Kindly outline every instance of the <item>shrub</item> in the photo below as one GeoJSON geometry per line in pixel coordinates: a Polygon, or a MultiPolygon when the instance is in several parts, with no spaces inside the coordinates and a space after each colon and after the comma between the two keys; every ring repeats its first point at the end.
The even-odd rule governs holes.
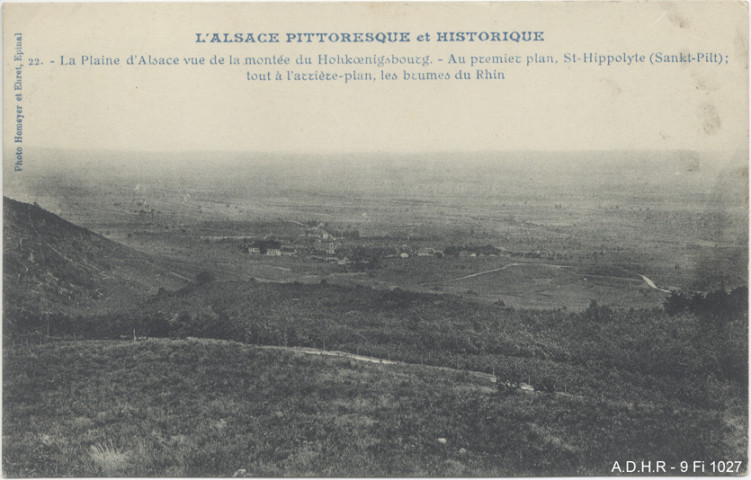
{"type": "Polygon", "coordinates": [[[214,276],[211,272],[207,271],[203,271],[196,275],[196,282],[199,284],[203,284],[211,282],[215,280],[214,276]]]}
{"type": "Polygon", "coordinates": [[[507,395],[519,389],[525,377],[525,370],[522,364],[515,360],[507,359],[496,368],[496,382],[499,393],[507,395]]]}

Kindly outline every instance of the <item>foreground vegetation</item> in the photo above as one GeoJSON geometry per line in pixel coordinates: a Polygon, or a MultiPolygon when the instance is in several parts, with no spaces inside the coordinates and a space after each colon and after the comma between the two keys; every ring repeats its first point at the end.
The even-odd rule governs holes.
{"type": "Polygon", "coordinates": [[[669,298],[666,310],[616,310],[593,303],[584,312],[526,311],[470,303],[451,296],[317,285],[216,282],[204,275],[202,282],[176,293],[161,293],[129,314],[83,317],[21,313],[6,315],[4,367],[4,466],[7,476],[115,475],[156,476],[227,476],[242,468],[250,475],[390,476],[395,475],[572,475],[607,474],[614,460],[653,459],[676,463],[688,459],[747,461],[747,378],[745,290],[695,297],[690,305],[669,298]],[[293,347],[333,349],[404,362],[396,365],[364,365],[353,360],[310,358],[293,347]],[[526,382],[537,391],[520,390],[526,382]]]}
{"type": "Polygon", "coordinates": [[[453,296],[342,287],[333,285],[265,284],[249,282],[214,282],[206,281],[175,293],[163,293],[131,312],[104,316],[76,317],[23,313],[6,315],[5,336],[20,341],[42,337],[116,339],[138,337],[184,338],[188,336],[232,340],[259,345],[296,346],[339,350],[406,362],[499,374],[519,372],[522,379],[538,388],[635,402],[672,401],[703,407],[723,407],[729,399],[745,402],[747,387],[746,289],[739,289],[731,295],[717,293],[709,297],[716,305],[705,311],[648,309],[625,310],[592,304],[584,312],[519,310],[470,303],[453,296]]]}
{"type": "Polygon", "coordinates": [[[616,402],[590,397],[522,392],[500,395],[489,381],[459,372],[418,365],[374,365],[347,359],[312,356],[289,349],[260,348],[227,341],[153,339],[142,341],[58,341],[29,347],[16,345],[4,348],[4,444],[3,467],[5,476],[229,476],[234,474],[259,476],[417,476],[588,475],[609,473],[614,461],[659,459],[676,463],[683,459],[723,459],[735,450],[730,444],[734,422],[730,412],[676,405],[616,402]]]}

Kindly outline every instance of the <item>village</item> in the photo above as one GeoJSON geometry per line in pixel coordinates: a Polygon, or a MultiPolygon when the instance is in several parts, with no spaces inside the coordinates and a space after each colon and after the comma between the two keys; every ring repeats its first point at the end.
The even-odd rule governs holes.
{"type": "Polygon", "coordinates": [[[507,256],[537,258],[544,256],[539,252],[530,252],[524,253],[510,252],[503,248],[490,245],[476,246],[455,246],[451,245],[443,247],[412,242],[406,243],[395,238],[380,238],[374,239],[361,237],[357,230],[334,231],[327,229],[325,224],[305,225],[304,232],[298,236],[285,238],[269,235],[259,239],[248,237],[240,238],[238,246],[242,254],[276,257],[282,256],[303,258],[325,262],[342,266],[373,267],[377,261],[384,259],[407,259],[415,257],[492,257],[507,256]]]}

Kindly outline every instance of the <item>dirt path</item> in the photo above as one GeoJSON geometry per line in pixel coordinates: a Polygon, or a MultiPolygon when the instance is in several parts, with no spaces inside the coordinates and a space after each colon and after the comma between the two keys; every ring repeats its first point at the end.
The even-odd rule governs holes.
{"type": "Polygon", "coordinates": [[[167,271],[167,273],[187,282],[191,282],[191,280],[190,279],[176,273],[171,271],[167,271]]]}
{"type": "MultiPolygon", "coordinates": [[[[454,368],[442,366],[428,365],[389,360],[335,350],[324,350],[307,347],[290,347],[266,345],[250,345],[254,348],[302,353],[303,354],[336,357],[376,364],[387,365],[396,365],[427,368],[448,373],[468,375],[495,385],[497,381],[495,374],[469,370],[461,370],[454,368]]],[[[634,408],[636,404],[632,401],[609,399],[600,399],[608,404],[623,408],[634,408]]],[[[578,401],[586,401],[587,397],[580,394],[557,391],[552,395],[578,401]]],[[[519,391],[528,394],[540,393],[533,386],[522,382],[519,386],[519,391]]],[[[478,389],[491,393],[497,391],[493,386],[491,390],[488,386],[476,385],[478,389]]],[[[653,410],[658,407],[650,403],[639,404],[641,408],[653,410]]],[[[729,426],[739,426],[735,418],[726,420],[729,426]]],[[[207,340],[188,336],[188,340],[197,341],[205,341],[207,340]]],[[[223,340],[215,340],[220,342],[223,340]]]]}
{"type": "MultiPolygon", "coordinates": [[[[293,347],[273,346],[263,345],[256,348],[273,349],[298,352],[311,355],[330,356],[377,364],[390,365],[419,366],[427,368],[436,369],[446,372],[457,373],[463,373],[492,383],[496,383],[496,377],[492,374],[477,371],[459,370],[454,368],[448,367],[429,365],[424,365],[384,359],[334,350],[324,350],[306,347],[293,347]]],[[[534,391],[530,385],[522,384],[521,389],[523,390],[534,391]]]]}
{"type": "Polygon", "coordinates": [[[518,263],[511,263],[503,267],[491,270],[476,273],[461,277],[450,280],[453,281],[458,281],[482,275],[493,273],[504,270],[513,266],[522,265],[518,263]]]}
{"type": "Polygon", "coordinates": [[[645,276],[637,273],[637,275],[641,277],[647,285],[653,289],[667,293],[670,293],[670,290],[660,288],[656,286],[656,285],[652,280],[645,276]]]}
{"type": "MultiPolygon", "coordinates": [[[[480,272],[456,278],[450,280],[450,282],[454,282],[468,279],[483,275],[489,274],[505,270],[511,267],[518,266],[539,266],[555,268],[566,268],[570,266],[562,265],[543,263],[511,263],[502,267],[495,269],[480,272]]],[[[637,275],[651,288],[666,293],[670,293],[670,290],[664,289],[657,286],[651,279],[644,275],[623,269],[626,272],[637,275]]]]}
{"type": "MultiPolygon", "coordinates": [[[[394,365],[402,362],[399,362],[372,357],[348,353],[347,352],[332,350],[323,350],[305,347],[287,347],[303,353],[314,355],[331,356],[339,357],[371,363],[394,365]]],[[[284,348],[283,346],[278,348],[284,348]]]]}
{"type": "MultiPolygon", "coordinates": [[[[468,375],[477,379],[483,380],[493,384],[498,383],[495,375],[482,372],[467,370],[461,370],[449,367],[417,364],[383,359],[334,350],[323,350],[314,348],[304,347],[262,346],[255,345],[256,348],[281,350],[286,351],[293,351],[311,355],[330,356],[377,364],[388,365],[400,365],[413,367],[418,366],[442,371],[448,373],[468,375]]],[[[580,401],[585,401],[586,397],[580,394],[571,393],[560,391],[555,391],[553,395],[563,398],[580,401]]],[[[607,404],[623,408],[634,408],[635,403],[630,401],[609,399],[604,400],[607,404]]],[[[521,383],[519,387],[520,392],[528,394],[533,394],[537,392],[532,385],[525,383],[521,383]]],[[[495,392],[495,386],[491,389],[478,385],[477,388],[490,392],[495,392]]],[[[643,404],[640,408],[655,409],[654,405],[643,404]]]]}
{"type": "Polygon", "coordinates": [[[511,263],[500,268],[480,272],[476,273],[453,279],[450,281],[458,281],[467,279],[475,277],[482,275],[493,273],[505,270],[511,267],[518,266],[526,266],[533,267],[537,266],[555,268],[568,268],[569,266],[565,265],[561,265],[545,263],[511,263]]]}

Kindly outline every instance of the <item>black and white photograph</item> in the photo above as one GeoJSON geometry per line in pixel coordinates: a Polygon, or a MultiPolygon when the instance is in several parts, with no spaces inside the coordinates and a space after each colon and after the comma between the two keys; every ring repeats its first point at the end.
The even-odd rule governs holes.
{"type": "Polygon", "coordinates": [[[2,475],[9,478],[116,477],[373,477],[742,476],[748,473],[748,166],[748,4],[734,2],[617,2],[304,3],[7,3],[3,4],[2,475]]]}

